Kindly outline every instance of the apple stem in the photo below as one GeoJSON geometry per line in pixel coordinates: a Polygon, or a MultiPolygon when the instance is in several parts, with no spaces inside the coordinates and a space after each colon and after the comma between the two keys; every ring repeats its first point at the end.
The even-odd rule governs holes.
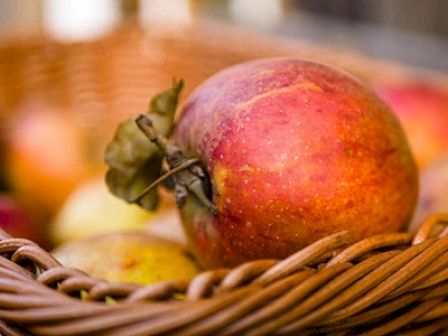
{"type": "Polygon", "coordinates": [[[206,195],[205,190],[205,184],[204,180],[207,176],[202,168],[198,159],[188,158],[179,147],[171,143],[164,137],[157,133],[150,118],[142,114],[136,117],[135,121],[138,127],[153,144],[156,145],[164,156],[169,168],[168,172],[157,179],[147,187],[137,196],[135,200],[139,200],[154,187],[166,179],[171,178],[174,183],[174,193],[178,207],[183,207],[189,193],[193,194],[196,198],[214,214],[217,214],[217,208],[206,195]]]}
{"type": "Polygon", "coordinates": [[[195,164],[199,162],[199,159],[190,159],[181,164],[174,168],[169,170],[164,174],[158,178],[143,190],[140,194],[135,197],[130,199],[129,202],[134,203],[138,202],[141,198],[145,196],[149,191],[173,175],[180,171],[190,167],[195,164]]]}

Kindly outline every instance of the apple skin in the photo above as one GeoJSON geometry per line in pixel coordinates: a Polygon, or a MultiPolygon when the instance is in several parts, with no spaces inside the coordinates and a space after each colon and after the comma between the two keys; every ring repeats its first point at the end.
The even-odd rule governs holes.
{"type": "Polygon", "coordinates": [[[425,220],[430,215],[438,213],[448,213],[448,154],[425,168],[420,172],[420,193],[414,218],[410,227],[409,231],[416,232],[423,220],[425,220]]]}
{"type": "Polygon", "coordinates": [[[199,269],[184,247],[172,241],[155,236],[142,231],[129,231],[127,232],[119,232],[96,236],[62,245],[53,252],[54,256],[65,266],[79,269],[95,277],[110,281],[127,282],[141,284],[148,284],[166,280],[190,280],[199,273],[199,269]]]}
{"type": "Polygon", "coordinates": [[[434,161],[444,153],[448,153],[448,92],[427,83],[409,80],[405,82],[393,83],[378,85],[375,90],[381,98],[389,105],[400,121],[409,139],[410,145],[419,167],[423,167],[434,161]]]}
{"type": "Polygon", "coordinates": [[[84,139],[69,110],[58,108],[37,103],[33,105],[27,105],[17,111],[18,116],[12,121],[6,138],[6,173],[12,189],[18,193],[21,197],[26,198],[38,205],[48,213],[52,214],[57,211],[74,188],[82,181],[95,174],[100,168],[94,164],[88,157],[88,151],[93,151],[89,143],[84,139]]]}
{"type": "Polygon", "coordinates": [[[32,211],[9,195],[7,194],[0,194],[0,228],[4,230],[12,236],[16,238],[25,238],[33,241],[39,244],[44,245],[46,242],[44,238],[44,229],[38,220],[33,216],[32,211]]]}
{"type": "Polygon", "coordinates": [[[145,231],[149,233],[169,240],[174,241],[186,247],[187,243],[186,237],[176,206],[159,209],[145,224],[145,231]]]}
{"type": "Polygon", "coordinates": [[[386,105],[360,83],[346,74],[324,65],[292,58],[276,58],[248,62],[225,69],[207,80],[188,98],[181,112],[175,132],[175,142],[188,154],[201,160],[209,174],[212,186],[212,199],[218,210],[215,217],[191,196],[181,211],[182,220],[192,249],[204,267],[233,266],[256,258],[283,258],[327,235],[344,230],[350,231],[352,242],[375,234],[399,230],[407,225],[413,213],[418,193],[418,172],[405,136],[399,124],[386,105]]]}
{"type": "Polygon", "coordinates": [[[49,232],[53,242],[57,245],[101,234],[110,233],[118,231],[135,230],[144,227],[147,221],[153,216],[154,212],[148,212],[134,205],[129,205],[121,201],[112,195],[108,190],[102,178],[96,177],[85,181],[78,186],[67,198],[65,202],[59,210],[49,228],[49,232]]]}

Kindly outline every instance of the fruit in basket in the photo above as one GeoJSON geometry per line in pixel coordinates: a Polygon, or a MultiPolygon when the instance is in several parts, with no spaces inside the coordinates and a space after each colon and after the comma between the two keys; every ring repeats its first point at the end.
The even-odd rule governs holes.
{"type": "Polygon", "coordinates": [[[213,201],[217,208],[217,216],[205,211],[193,197],[181,210],[183,221],[195,252],[205,265],[210,266],[238,264],[246,260],[266,257],[282,258],[329,234],[343,230],[349,230],[354,241],[378,233],[399,230],[408,222],[413,213],[418,188],[416,167],[400,125],[382,102],[358,82],[344,73],[323,65],[294,59],[272,59],[251,62],[235,66],[221,72],[209,79],[192,94],[186,102],[176,127],[175,141],[189,156],[199,158],[208,170],[213,190],[213,201]]]}
{"type": "Polygon", "coordinates": [[[179,217],[178,210],[174,207],[168,207],[158,210],[146,223],[146,231],[157,236],[171,240],[179,243],[183,245],[187,244],[185,233],[183,229],[181,221],[179,217]]]}
{"type": "Polygon", "coordinates": [[[41,106],[27,108],[24,115],[17,118],[12,125],[8,136],[7,171],[11,186],[14,190],[43,207],[50,212],[56,211],[74,187],[89,175],[89,165],[83,153],[83,149],[78,132],[64,109],[47,109],[41,106]]]}
{"type": "Polygon", "coordinates": [[[50,228],[51,237],[56,244],[62,243],[104,233],[109,233],[114,231],[142,229],[153,214],[144,210],[135,205],[129,206],[116,198],[109,193],[102,179],[98,178],[94,178],[83,183],[71,193],[57,214],[50,228]]]}
{"type": "Polygon", "coordinates": [[[420,193],[415,215],[409,231],[415,232],[418,228],[422,221],[430,215],[437,213],[448,213],[448,154],[440,159],[423,169],[420,175],[420,193]]]}
{"type": "MultiPolygon", "coordinates": [[[[106,174],[106,183],[111,193],[125,200],[130,203],[135,203],[150,211],[155,209],[159,202],[159,195],[157,189],[151,188],[145,190],[152,181],[157,178],[162,168],[162,163],[163,157],[156,146],[148,140],[142,132],[140,132],[133,118],[130,118],[119,125],[113,139],[106,147],[104,159],[109,168],[106,174]]],[[[180,94],[183,88],[183,81],[178,81],[174,80],[171,88],[157,95],[150,101],[147,113],[158,130],[163,136],[169,136],[173,128],[173,121],[180,94]]]]}
{"type": "Polygon", "coordinates": [[[199,272],[199,268],[188,254],[184,247],[174,242],[142,232],[116,233],[97,236],[64,245],[54,251],[55,257],[64,265],[82,270],[94,277],[111,281],[128,282],[142,284],[148,284],[166,280],[190,280],[199,272]]]}
{"type": "Polygon", "coordinates": [[[2,126],[3,123],[1,117],[0,119],[0,191],[3,191],[8,189],[9,188],[8,184],[9,184],[6,177],[5,168],[6,159],[5,146],[5,138],[4,140],[5,134],[4,125],[2,126]]]}
{"type": "Polygon", "coordinates": [[[448,92],[432,85],[415,81],[391,84],[385,84],[378,86],[376,90],[379,95],[393,110],[402,124],[410,142],[411,148],[419,166],[423,167],[435,160],[446,152],[448,154],[448,92]]]}
{"type": "Polygon", "coordinates": [[[234,66],[218,73],[202,84],[186,101],[175,128],[173,144],[160,135],[150,116],[141,115],[135,120],[141,131],[164,153],[169,172],[156,179],[151,186],[166,178],[174,191],[191,249],[204,267],[232,266],[248,260],[260,258],[282,258],[323,237],[342,230],[349,230],[353,241],[379,233],[399,230],[409,222],[415,206],[418,189],[417,169],[404,134],[398,122],[385,104],[359,82],[340,71],[320,64],[289,58],[279,58],[254,61],[234,66]]]}
{"type": "Polygon", "coordinates": [[[15,198],[7,194],[0,194],[0,228],[4,230],[15,238],[24,238],[29,239],[39,244],[45,244],[43,229],[40,224],[40,221],[33,215],[33,211],[28,207],[15,199],[15,198]]]}

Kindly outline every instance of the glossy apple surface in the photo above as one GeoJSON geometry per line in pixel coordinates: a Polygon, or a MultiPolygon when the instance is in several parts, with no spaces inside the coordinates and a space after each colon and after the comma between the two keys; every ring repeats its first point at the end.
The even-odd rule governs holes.
{"type": "Polygon", "coordinates": [[[353,241],[379,233],[400,230],[408,223],[413,213],[418,191],[417,169],[404,134],[398,122],[385,104],[359,82],[346,74],[327,66],[292,58],[278,58],[249,62],[234,66],[218,73],[202,84],[187,100],[180,115],[175,133],[175,142],[189,155],[200,159],[209,173],[212,186],[212,199],[218,210],[215,217],[191,196],[180,212],[192,249],[205,267],[232,266],[248,260],[260,258],[283,258],[327,235],[344,230],[349,230],[353,241]]]}
{"type": "Polygon", "coordinates": [[[445,153],[448,153],[448,92],[427,83],[423,83],[415,81],[390,84],[385,84],[376,88],[376,90],[380,97],[389,105],[400,121],[407,135],[414,155],[419,166],[424,167],[437,159],[445,153]]]}

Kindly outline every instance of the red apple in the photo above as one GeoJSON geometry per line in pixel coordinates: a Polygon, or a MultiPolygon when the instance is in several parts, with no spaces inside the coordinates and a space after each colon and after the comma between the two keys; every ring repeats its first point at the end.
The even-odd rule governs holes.
{"type": "Polygon", "coordinates": [[[17,238],[26,238],[41,244],[44,242],[44,235],[43,228],[38,224],[39,222],[33,217],[28,209],[10,196],[5,194],[0,194],[0,227],[8,233],[17,238]]]}
{"type": "Polygon", "coordinates": [[[386,84],[377,87],[377,93],[393,110],[402,124],[409,141],[419,167],[423,167],[441,156],[444,152],[448,152],[448,92],[430,84],[414,81],[400,83],[386,84]]]}
{"type": "Polygon", "coordinates": [[[420,175],[420,193],[415,215],[409,231],[415,232],[424,219],[433,214],[438,213],[448,213],[448,155],[433,163],[424,169],[423,169],[420,175]]]}
{"type": "Polygon", "coordinates": [[[404,134],[399,124],[386,105],[360,83],[345,73],[324,65],[291,58],[279,58],[254,61],[234,66],[218,73],[206,81],[190,96],[181,112],[175,132],[175,143],[189,156],[199,158],[209,174],[212,192],[211,198],[217,209],[216,216],[194,197],[189,197],[180,212],[192,249],[202,264],[207,267],[232,266],[256,258],[282,258],[331,233],[348,230],[353,241],[379,233],[399,230],[407,224],[413,213],[418,191],[418,178],[417,169],[404,134]]]}
{"type": "Polygon", "coordinates": [[[37,105],[24,107],[23,114],[19,116],[12,122],[7,139],[7,153],[6,168],[11,187],[19,194],[33,201],[49,212],[55,212],[78,183],[92,174],[92,167],[85,154],[87,150],[79,131],[76,127],[72,117],[65,110],[37,105]]]}

